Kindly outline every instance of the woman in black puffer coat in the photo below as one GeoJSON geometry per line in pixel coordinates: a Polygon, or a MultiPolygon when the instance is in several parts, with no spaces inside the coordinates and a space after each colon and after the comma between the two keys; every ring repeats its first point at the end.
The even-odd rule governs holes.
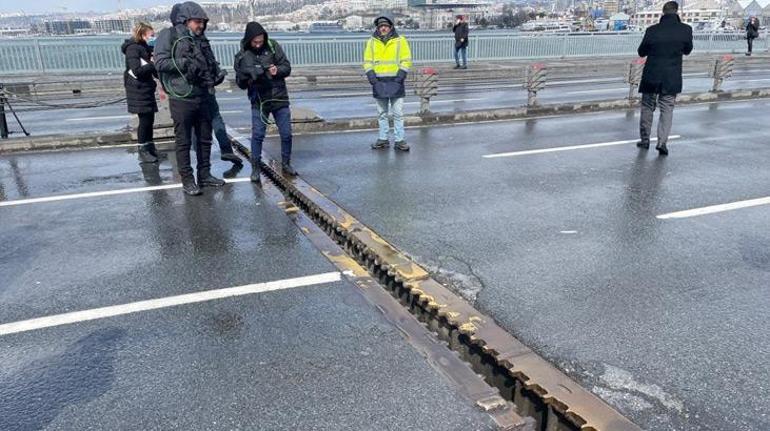
{"type": "Polygon", "coordinates": [[[138,23],[134,29],[132,38],[126,40],[121,48],[126,58],[126,69],[124,73],[124,83],[129,113],[137,114],[139,121],[137,133],[139,148],[139,161],[143,163],[154,163],[158,161],[158,153],[153,141],[153,130],[155,114],[158,110],[155,94],[157,85],[155,81],[157,74],[152,59],[152,55],[154,40],[154,29],[146,23],[138,23]]]}

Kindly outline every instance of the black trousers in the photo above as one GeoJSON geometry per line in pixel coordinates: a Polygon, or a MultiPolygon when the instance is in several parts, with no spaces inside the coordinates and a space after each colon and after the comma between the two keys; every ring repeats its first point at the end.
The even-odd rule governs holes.
{"type": "Polygon", "coordinates": [[[141,113],[137,114],[139,121],[137,131],[138,143],[143,144],[153,142],[153,132],[155,113],[153,112],[149,112],[147,113],[141,113]]]}
{"type": "Polygon", "coordinates": [[[189,178],[193,176],[190,151],[192,146],[192,137],[193,131],[197,137],[195,144],[197,156],[197,170],[199,178],[207,176],[210,171],[210,157],[212,141],[212,120],[207,106],[204,99],[200,98],[182,100],[170,98],[170,105],[171,116],[174,123],[176,154],[179,175],[183,178],[189,178]]]}
{"type": "Polygon", "coordinates": [[[754,38],[750,37],[747,38],[748,46],[748,53],[752,53],[753,43],[754,38]]]}

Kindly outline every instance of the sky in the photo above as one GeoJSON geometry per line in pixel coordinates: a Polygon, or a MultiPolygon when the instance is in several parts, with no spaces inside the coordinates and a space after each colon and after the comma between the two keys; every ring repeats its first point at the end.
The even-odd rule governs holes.
{"type": "MultiPolygon", "coordinates": [[[[36,0],[32,1],[4,0],[0,0],[0,13],[10,13],[22,11],[27,14],[35,14],[49,12],[65,12],[62,8],[67,8],[66,12],[84,12],[92,11],[99,12],[112,12],[118,10],[118,0],[36,0]]],[[[181,0],[122,0],[123,8],[140,8],[161,5],[171,5],[181,0]]]]}

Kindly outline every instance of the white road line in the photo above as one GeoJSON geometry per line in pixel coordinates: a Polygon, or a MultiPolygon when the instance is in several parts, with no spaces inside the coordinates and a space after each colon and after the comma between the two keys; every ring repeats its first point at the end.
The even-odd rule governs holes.
{"type": "Polygon", "coordinates": [[[121,119],[130,119],[132,116],[124,115],[119,115],[117,116],[107,116],[93,117],[73,118],[65,119],[65,121],[101,121],[121,119]]]}
{"type": "Polygon", "coordinates": [[[244,110],[224,110],[220,111],[220,114],[235,114],[244,112],[244,110]]]}
{"type": "Polygon", "coordinates": [[[740,209],[766,205],[770,205],[770,197],[763,197],[765,198],[760,198],[724,204],[710,206],[660,215],[656,217],[661,220],[674,219],[678,219],[694,217],[724,212],[740,209]]]}
{"type": "Polygon", "coordinates": [[[275,281],[193,293],[124,304],[61,314],[4,324],[0,324],[0,336],[46,328],[124,315],[140,312],[240,296],[325,284],[340,281],[342,275],[338,272],[330,272],[308,276],[275,281]]]}
{"type": "Polygon", "coordinates": [[[604,89],[584,90],[572,91],[565,93],[568,94],[572,95],[581,94],[596,94],[613,92],[628,91],[628,90],[627,86],[626,88],[610,88],[604,89]]]}
{"type": "MultiPolygon", "coordinates": [[[[634,140],[627,140],[593,144],[580,145],[559,147],[522,151],[502,153],[484,155],[482,157],[487,159],[531,155],[555,152],[596,148],[621,145],[626,145],[638,142],[638,138],[634,140]]],[[[669,137],[669,141],[673,140],[680,139],[681,135],[673,135],[669,137]]],[[[655,138],[651,138],[652,143],[653,142],[658,140],[655,138]]]]}
{"type": "MultiPolygon", "coordinates": [[[[475,101],[487,100],[489,98],[469,98],[465,99],[461,99],[441,100],[431,100],[431,104],[446,103],[466,102],[475,101]]],[[[409,101],[404,103],[404,105],[411,105],[420,104],[420,101],[409,101]]],[[[367,105],[374,107],[378,105],[374,103],[370,103],[367,105]]]]}
{"type": "MultiPolygon", "coordinates": [[[[53,196],[16,200],[4,201],[0,202],[0,207],[6,207],[42,203],[79,199],[127,194],[151,191],[174,189],[183,187],[181,183],[173,183],[164,185],[133,188],[83,193],[53,196]]],[[[251,181],[249,178],[236,178],[232,179],[224,179],[228,183],[238,183],[251,181]]]]}

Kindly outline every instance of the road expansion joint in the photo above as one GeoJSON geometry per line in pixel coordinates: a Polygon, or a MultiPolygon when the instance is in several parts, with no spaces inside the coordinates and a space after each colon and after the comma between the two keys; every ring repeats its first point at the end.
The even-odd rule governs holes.
{"type": "MultiPolygon", "coordinates": [[[[433,366],[458,385],[459,389],[480,408],[494,413],[493,417],[501,429],[576,430],[639,431],[638,427],[595,395],[583,388],[515,338],[487,316],[431,277],[429,272],[320,192],[300,178],[286,178],[280,172],[280,164],[263,154],[261,170],[275,186],[275,199],[309,239],[355,284],[368,300],[405,333],[412,344],[422,352],[433,366]],[[483,378],[485,386],[464,373],[462,363],[478,378],[483,378]]],[[[233,137],[233,142],[239,152],[250,158],[248,139],[233,137]]],[[[271,187],[264,187],[269,194],[271,187]]]]}

